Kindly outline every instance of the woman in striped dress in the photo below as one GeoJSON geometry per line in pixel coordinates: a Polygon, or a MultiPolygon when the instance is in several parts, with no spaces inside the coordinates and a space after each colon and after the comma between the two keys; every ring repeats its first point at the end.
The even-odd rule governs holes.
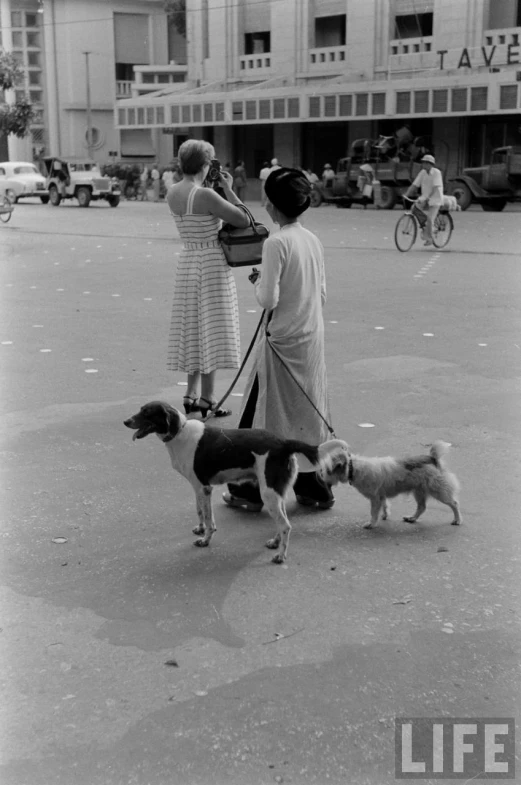
{"type": "Polygon", "coordinates": [[[218,233],[222,220],[242,229],[249,225],[249,219],[240,207],[241,203],[232,190],[232,176],[221,171],[220,184],[225,194],[225,200],[211,188],[203,187],[215,152],[211,144],[201,140],[188,140],[179,147],[179,161],[183,176],[181,181],[169,188],[167,199],[169,207],[184,245],[177,268],[169,338],[168,368],[173,371],[182,371],[188,374],[187,390],[183,401],[186,413],[200,411],[204,418],[211,408],[216,416],[225,416],[231,412],[222,409],[215,411],[215,374],[218,369],[237,369],[240,363],[240,343],[237,293],[232,269],[228,266],[218,239],[218,233]]]}

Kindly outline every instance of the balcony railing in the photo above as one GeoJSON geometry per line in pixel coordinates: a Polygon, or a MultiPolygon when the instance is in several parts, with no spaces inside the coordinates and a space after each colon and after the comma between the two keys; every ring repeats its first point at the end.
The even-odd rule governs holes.
{"type": "Polygon", "coordinates": [[[416,38],[396,39],[390,40],[390,55],[412,55],[424,52],[431,52],[433,45],[433,37],[418,37],[416,38]]]}
{"type": "Polygon", "coordinates": [[[271,67],[271,53],[261,53],[259,54],[240,56],[240,66],[241,74],[253,73],[264,72],[268,71],[271,67]]]}
{"type": "Polygon", "coordinates": [[[327,47],[310,49],[309,54],[309,62],[312,69],[326,70],[332,67],[337,68],[345,62],[346,58],[347,47],[343,46],[338,47],[327,47]]]}
{"type": "Polygon", "coordinates": [[[134,73],[135,77],[134,81],[120,80],[116,81],[116,98],[120,99],[134,97],[138,97],[144,94],[159,90],[166,86],[185,82],[187,77],[188,66],[171,63],[168,65],[160,65],[134,66],[134,73]]]}
{"type": "Polygon", "coordinates": [[[484,46],[494,46],[507,45],[511,44],[517,47],[521,42],[521,27],[512,27],[514,28],[496,29],[490,29],[485,31],[484,36],[484,46]]]}
{"type": "Polygon", "coordinates": [[[132,88],[133,82],[126,80],[116,80],[116,99],[130,98],[132,95],[132,88]]]}

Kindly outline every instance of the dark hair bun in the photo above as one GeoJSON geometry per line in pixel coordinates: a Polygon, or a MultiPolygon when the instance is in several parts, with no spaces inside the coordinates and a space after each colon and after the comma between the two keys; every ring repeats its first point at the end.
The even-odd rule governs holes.
{"type": "Polygon", "coordinates": [[[265,183],[265,193],[272,204],[286,216],[290,218],[298,217],[309,207],[310,203],[311,184],[305,175],[299,170],[285,167],[281,167],[270,174],[265,183]]]}

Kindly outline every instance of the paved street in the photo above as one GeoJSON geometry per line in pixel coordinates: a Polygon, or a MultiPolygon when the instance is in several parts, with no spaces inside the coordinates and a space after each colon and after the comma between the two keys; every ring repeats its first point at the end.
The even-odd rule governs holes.
{"type": "MultiPolygon", "coordinates": [[[[166,372],[165,361],[175,263],[181,247],[165,204],[124,202],[116,209],[94,203],[87,211],[71,204],[56,207],[18,203],[9,224],[0,224],[3,489],[1,623],[3,699],[1,785],[324,785],[387,785],[394,782],[394,717],[519,717],[520,412],[521,209],[510,206],[501,214],[474,209],[454,215],[456,233],[445,251],[416,245],[407,255],[396,251],[392,232],[401,212],[326,207],[308,211],[303,224],[317,232],[326,248],[328,300],[325,312],[329,385],[335,433],[363,455],[418,454],[437,438],[453,444],[448,463],[461,480],[462,527],[450,526],[451,510],[432,500],[417,526],[401,522],[415,507],[411,498],[394,500],[390,520],[367,532],[369,503],[348,485],[337,488],[335,508],[318,514],[287,501],[292,531],[287,565],[272,565],[264,543],[272,530],[267,512],[251,515],[224,507],[217,489],[213,495],[218,531],[209,549],[194,548],[195,504],[189,484],[171,470],[165,449],[154,437],[133,443],[123,420],[152,398],[181,405],[183,375],[166,372]]],[[[245,269],[237,271],[243,350],[247,347],[260,315],[245,269]]],[[[217,391],[223,393],[234,374],[222,372],[217,391]]],[[[253,212],[269,221],[257,203],[253,212]]],[[[229,398],[236,413],[241,398],[229,398]]]]}

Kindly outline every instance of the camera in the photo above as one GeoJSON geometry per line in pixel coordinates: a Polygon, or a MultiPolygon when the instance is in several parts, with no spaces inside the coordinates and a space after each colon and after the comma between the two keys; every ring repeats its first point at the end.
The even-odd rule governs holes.
{"type": "Polygon", "coordinates": [[[208,184],[213,186],[219,182],[221,173],[221,162],[217,159],[212,159],[211,161],[206,180],[207,180],[208,184]]]}

